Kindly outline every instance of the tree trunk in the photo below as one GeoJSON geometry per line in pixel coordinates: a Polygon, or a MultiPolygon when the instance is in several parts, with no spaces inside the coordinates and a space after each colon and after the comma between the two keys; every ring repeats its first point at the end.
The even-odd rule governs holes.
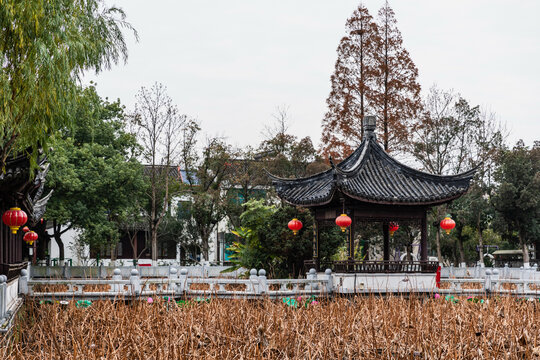
{"type": "Polygon", "coordinates": [[[383,130],[384,136],[383,141],[384,145],[384,149],[387,153],[389,150],[389,141],[388,120],[389,122],[388,115],[388,107],[389,87],[388,80],[389,76],[388,53],[388,46],[389,48],[388,39],[389,36],[388,31],[388,20],[385,24],[385,43],[384,66],[384,98],[383,121],[383,130]]]}
{"type": "Polygon", "coordinates": [[[209,233],[208,235],[205,231],[202,235],[201,233],[201,243],[202,253],[204,260],[209,261],[209,233]]]}
{"type": "Polygon", "coordinates": [[[112,243],[110,244],[111,248],[111,253],[110,258],[111,262],[115,262],[117,258],[117,243],[112,244],[112,243]]]}
{"type": "Polygon", "coordinates": [[[62,263],[65,258],[64,245],[61,236],[61,225],[57,225],[56,221],[53,221],[53,232],[54,232],[53,236],[58,246],[59,250],[59,259],[62,263]]]}
{"type": "Polygon", "coordinates": [[[483,268],[484,264],[485,266],[484,261],[483,240],[483,232],[481,228],[480,230],[479,222],[477,222],[477,231],[479,246],[479,262],[483,268]]]}
{"type": "Polygon", "coordinates": [[[461,230],[459,236],[457,236],[457,241],[460,264],[459,266],[461,267],[465,267],[466,266],[465,253],[464,255],[463,240],[461,234],[461,230]]]}
{"type": "Polygon", "coordinates": [[[523,235],[521,231],[518,231],[518,235],[520,244],[522,248],[523,254],[523,264],[524,268],[525,268],[529,267],[529,263],[530,259],[529,258],[528,247],[523,235]]]}
{"type": "Polygon", "coordinates": [[[158,255],[157,240],[157,228],[154,226],[152,226],[151,231],[151,243],[152,261],[153,263],[157,262],[158,255]]]}

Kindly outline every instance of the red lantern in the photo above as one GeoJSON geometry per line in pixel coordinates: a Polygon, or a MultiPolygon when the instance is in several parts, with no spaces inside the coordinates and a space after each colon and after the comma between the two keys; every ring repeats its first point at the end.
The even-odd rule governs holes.
{"type": "Polygon", "coordinates": [[[454,220],[451,219],[450,215],[447,215],[440,223],[441,228],[446,231],[447,234],[450,234],[450,232],[455,226],[456,225],[454,220]]]}
{"type": "Polygon", "coordinates": [[[34,244],[32,243],[35,241],[37,241],[38,237],[37,233],[36,233],[33,231],[29,231],[24,235],[23,240],[29,244],[30,246],[34,244]]]}
{"type": "Polygon", "coordinates": [[[3,214],[3,222],[8,226],[9,226],[13,234],[16,234],[18,229],[27,222],[27,214],[18,207],[11,208],[3,214]]]}
{"type": "Polygon", "coordinates": [[[337,217],[335,221],[337,226],[339,226],[343,233],[346,229],[346,228],[350,226],[352,222],[351,218],[345,214],[341,214],[341,215],[337,217]]]}
{"type": "Polygon", "coordinates": [[[288,226],[291,231],[292,230],[294,235],[297,235],[298,232],[303,226],[302,222],[295,218],[288,223],[288,226]]]}
{"type": "Polygon", "coordinates": [[[398,230],[399,228],[399,227],[398,223],[392,222],[390,222],[389,225],[389,230],[390,236],[393,236],[394,232],[398,230]]]}
{"type": "Polygon", "coordinates": [[[25,234],[26,233],[31,230],[28,228],[30,227],[26,226],[25,227],[24,226],[22,230],[25,234]]]}

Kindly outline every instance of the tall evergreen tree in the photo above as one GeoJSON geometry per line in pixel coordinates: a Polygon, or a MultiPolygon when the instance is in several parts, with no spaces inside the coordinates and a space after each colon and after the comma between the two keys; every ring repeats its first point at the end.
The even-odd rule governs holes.
{"type": "Polygon", "coordinates": [[[411,127],[411,121],[419,112],[421,108],[420,91],[420,86],[417,81],[418,70],[412,60],[408,51],[404,48],[401,33],[397,27],[397,21],[394,13],[387,1],[378,13],[378,30],[380,41],[380,45],[376,52],[376,60],[379,72],[376,78],[376,89],[374,97],[374,110],[379,120],[378,125],[380,132],[380,138],[386,151],[403,150],[408,141],[411,127]]]}
{"type": "Polygon", "coordinates": [[[411,127],[411,121],[421,109],[420,86],[417,81],[418,71],[408,52],[403,46],[403,41],[392,9],[386,4],[379,12],[377,24],[373,19],[366,7],[361,4],[347,21],[346,29],[348,33],[340,42],[337,51],[338,55],[331,81],[331,92],[327,99],[328,109],[323,120],[322,145],[321,154],[325,157],[331,156],[339,160],[350,154],[360,143],[363,137],[362,120],[365,115],[377,115],[380,138],[386,151],[405,150],[411,127]]]}
{"type": "Polygon", "coordinates": [[[372,105],[377,68],[374,55],[379,45],[378,32],[377,27],[366,7],[361,4],[347,21],[346,28],[348,35],[342,38],[337,50],[338,56],[335,65],[334,73],[331,77],[331,92],[327,100],[328,110],[323,121],[323,130],[322,139],[323,144],[322,155],[326,158],[330,156],[339,160],[354,150],[362,141],[363,133],[361,121],[372,105]]]}

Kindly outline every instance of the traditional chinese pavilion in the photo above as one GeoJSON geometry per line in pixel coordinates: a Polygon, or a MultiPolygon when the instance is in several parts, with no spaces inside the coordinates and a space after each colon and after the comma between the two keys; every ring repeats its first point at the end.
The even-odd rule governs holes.
{"type": "Polygon", "coordinates": [[[332,167],[325,171],[306,178],[290,179],[279,178],[270,174],[279,197],[291,205],[309,208],[316,219],[313,240],[313,260],[305,265],[319,267],[318,257],[319,237],[318,230],[322,224],[334,221],[339,214],[346,213],[353,221],[347,231],[349,261],[323,265],[333,266],[335,270],[352,272],[407,271],[436,272],[437,262],[428,262],[427,230],[426,213],[431,207],[449,202],[463,195],[468,189],[475,172],[475,169],[458,175],[446,176],[434,175],[416,170],[399,162],[386,153],[376,140],[375,130],[376,121],[374,116],[365,116],[364,121],[364,138],[360,146],[348,157],[337,165],[331,162],[332,167]],[[408,262],[406,266],[399,261],[389,261],[389,222],[412,221],[420,224],[420,261],[414,263],[408,262]],[[356,261],[352,259],[354,252],[354,228],[361,221],[382,222],[383,244],[383,262],[356,261]]]}

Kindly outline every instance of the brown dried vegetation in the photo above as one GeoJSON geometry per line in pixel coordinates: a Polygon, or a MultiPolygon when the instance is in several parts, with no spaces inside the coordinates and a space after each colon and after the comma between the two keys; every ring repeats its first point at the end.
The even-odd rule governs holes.
{"type": "Polygon", "coordinates": [[[150,305],[143,301],[133,303],[98,301],[88,308],[76,308],[73,301],[68,306],[27,303],[19,315],[11,342],[0,342],[0,359],[292,359],[503,359],[529,359],[540,358],[540,302],[517,301],[513,298],[489,299],[484,304],[462,301],[456,304],[442,300],[422,299],[359,297],[354,299],[338,298],[305,308],[292,308],[278,301],[219,300],[180,307],[159,300],[150,305]]]}

